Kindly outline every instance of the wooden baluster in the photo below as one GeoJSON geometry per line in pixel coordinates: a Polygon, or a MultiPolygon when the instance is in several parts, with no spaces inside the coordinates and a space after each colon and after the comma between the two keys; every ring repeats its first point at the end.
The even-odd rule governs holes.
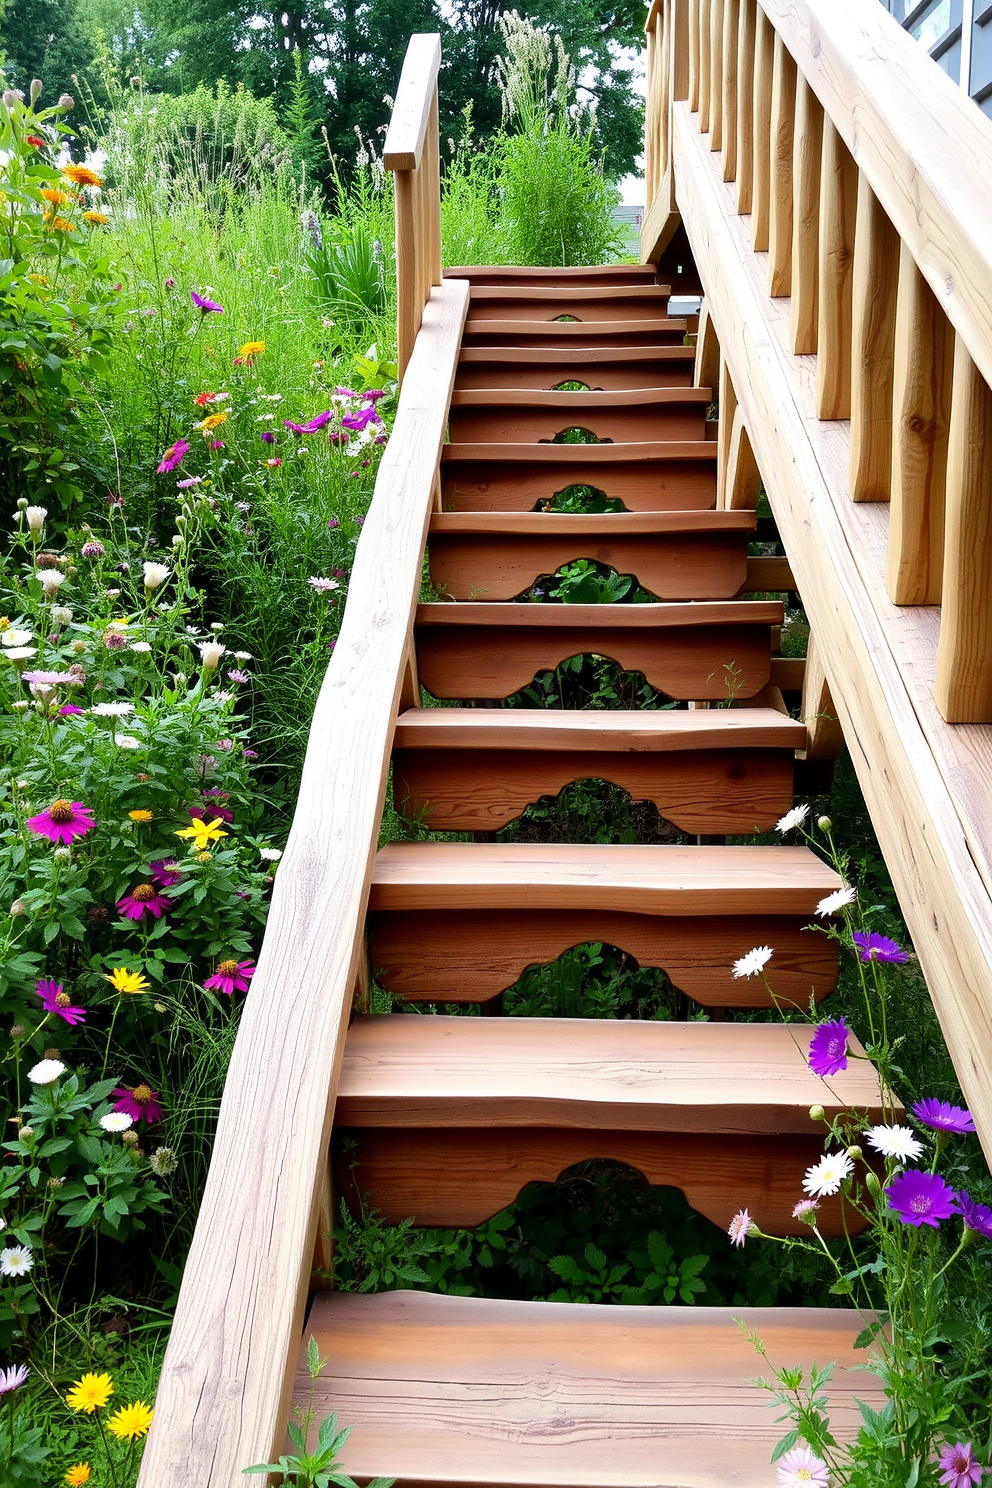
{"type": "Polygon", "coordinates": [[[656,27],[652,26],[647,32],[645,131],[645,212],[649,210],[658,188],[658,172],[657,165],[659,126],[657,77],[658,65],[656,27]]]}
{"type": "Polygon", "coordinates": [[[724,503],[727,510],[756,510],[761,486],[761,477],[741,411],[738,406],[734,416],[729,442],[724,503]]]}
{"type": "Polygon", "coordinates": [[[717,492],[716,509],[727,509],[727,500],[730,447],[735,417],[738,410],[738,401],[725,357],[721,354],[719,372],[719,411],[717,465],[717,492]]]}
{"type": "Polygon", "coordinates": [[[700,25],[699,30],[699,127],[701,133],[708,133],[710,128],[711,60],[711,9],[713,0],[699,0],[700,25]]]}
{"type": "Polygon", "coordinates": [[[893,371],[894,339],[900,256],[900,239],[863,174],[859,172],[852,293],[852,359],[849,492],[854,501],[887,501],[890,496],[892,461],[893,371]]]}
{"type": "Polygon", "coordinates": [[[770,138],[772,89],[774,65],[775,32],[760,6],[757,14],[753,86],[753,172],[752,195],[752,245],[755,252],[767,250],[769,242],[770,195],[770,138]]]}
{"type": "Polygon", "coordinates": [[[428,142],[430,161],[430,172],[428,180],[428,206],[430,226],[430,283],[426,298],[430,299],[430,288],[441,285],[443,276],[442,269],[441,225],[440,218],[441,183],[439,122],[439,96],[436,85],[431,107],[428,142]]]}
{"type": "Polygon", "coordinates": [[[757,10],[756,0],[740,0],[737,57],[737,147],[736,206],[739,214],[751,213],[752,204],[754,119],[753,114],[753,83],[757,10]]]}
{"type": "Polygon", "coordinates": [[[723,58],[722,129],[722,180],[733,181],[737,173],[738,103],[738,39],[740,24],[740,0],[724,0],[723,58]]]}
{"type": "Polygon", "coordinates": [[[821,166],[816,401],[818,419],[849,419],[851,407],[852,293],[855,227],[857,207],[857,168],[840,135],[828,117],[824,118],[821,166]]]}
{"type": "Polygon", "coordinates": [[[401,378],[410,358],[418,327],[417,299],[419,290],[416,259],[416,234],[413,172],[409,170],[397,170],[394,175],[395,189],[395,223],[396,245],[398,365],[401,378]]]}
{"type": "Polygon", "coordinates": [[[658,120],[659,147],[658,152],[659,176],[662,181],[669,172],[671,158],[670,129],[670,18],[671,4],[663,10],[660,6],[656,20],[658,67],[656,82],[656,116],[658,120]]]}
{"type": "Polygon", "coordinates": [[[797,70],[796,65],[780,36],[775,37],[770,132],[771,171],[769,237],[769,295],[774,298],[788,296],[791,292],[793,236],[793,146],[795,115],[797,70]]]}
{"type": "Polygon", "coordinates": [[[707,304],[704,299],[701,307],[696,346],[696,356],[694,372],[694,385],[698,387],[708,387],[716,394],[719,386],[721,352],[716,330],[709,313],[707,304]]]}
{"type": "Polygon", "coordinates": [[[801,718],[807,730],[807,741],[805,755],[806,760],[833,760],[838,758],[844,747],[844,735],[837,717],[827,679],[823,669],[820,648],[812,634],[808,644],[803,684],[801,718]]]}
{"type": "Polygon", "coordinates": [[[710,148],[714,151],[722,150],[723,132],[723,59],[724,29],[724,0],[710,0],[710,148]]]}
{"type": "Polygon", "coordinates": [[[790,337],[792,351],[796,354],[815,353],[817,348],[819,211],[822,151],[823,109],[801,72],[797,78],[793,160],[793,246],[790,337]]]}
{"type": "Polygon", "coordinates": [[[689,98],[689,0],[670,0],[668,29],[669,43],[669,71],[666,75],[666,84],[670,89],[673,101],[681,101],[689,98]]]}
{"type": "Polygon", "coordinates": [[[937,657],[935,698],[938,710],[947,723],[992,722],[992,459],[992,394],[959,336],[955,342],[945,497],[945,531],[940,630],[937,657]]]}
{"type": "Polygon", "coordinates": [[[689,0],[689,101],[690,111],[695,112],[699,110],[700,102],[700,86],[701,68],[700,45],[701,25],[700,0],[689,0]]]}
{"type": "Polygon", "coordinates": [[[945,486],[955,334],[908,249],[901,245],[894,341],[892,474],[887,573],[887,592],[895,605],[940,604],[944,545],[945,486]]]}

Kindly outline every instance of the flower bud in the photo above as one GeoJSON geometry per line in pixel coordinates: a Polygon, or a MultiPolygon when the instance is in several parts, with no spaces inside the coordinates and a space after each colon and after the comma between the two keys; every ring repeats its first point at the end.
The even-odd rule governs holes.
{"type": "Polygon", "coordinates": [[[181,533],[178,532],[172,536],[172,545],[173,549],[178,549],[182,547],[184,542],[184,539],[181,533]]]}
{"type": "Polygon", "coordinates": [[[155,591],[170,575],[171,571],[166,565],[151,561],[144,561],[143,565],[144,579],[144,588],[148,591],[155,591]]]}
{"type": "MultiPolygon", "coordinates": [[[[24,1026],[19,1024],[13,1024],[10,1029],[10,1038],[16,1043],[25,1037],[26,1030],[24,1026]]],[[[15,1118],[17,1119],[19,1123],[19,1118],[15,1118]]]]}
{"type": "Polygon", "coordinates": [[[882,1185],[877,1175],[872,1169],[868,1169],[865,1175],[865,1184],[870,1193],[877,1197],[880,1194],[882,1185]]]}
{"type": "Polygon", "coordinates": [[[832,826],[832,821],[828,816],[822,815],[817,820],[817,825],[820,830],[826,832],[830,830],[832,826]]]}
{"type": "Polygon", "coordinates": [[[136,1146],[140,1139],[138,1133],[132,1130],[127,1130],[122,1135],[122,1142],[128,1146],[136,1146]]]}
{"type": "Polygon", "coordinates": [[[66,111],[70,110],[75,106],[73,98],[68,93],[63,93],[59,99],[57,107],[60,110],[66,111]]]}
{"type": "Polygon", "coordinates": [[[50,1178],[47,1183],[47,1187],[53,1191],[57,1191],[63,1187],[65,1181],[63,1177],[54,1176],[50,1178]]]}
{"type": "Polygon", "coordinates": [[[202,665],[205,671],[213,671],[217,669],[221,658],[226,650],[225,646],[215,641],[199,644],[202,665]]]}
{"type": "Polygon", "coordinates": [[[18,511],[22,512],[26,511],[29,504],[26,498],[23,497],[18,499],[17,506],[18,511]]]}
{"type": "Polygon", "coordinates": [[[812,1120],[817,1122],[825,1120],[825,1111],[822,1105],[818,1104],[813,1104],[809,1110],[809,1115],[812,1120]]]}
{"type": "Polygon", "coordinates": [[[55,861],[66,861],[71,860],[72,856],[71,848],[60,846],[54,850],[53,857],[55,861]]]}
{"type": "Polygon", "coordinates": [[[26,700],[17,700],[11,703],[12,710],[18,713],[23,713],[27,711],[30,705],[26,700]]]}
{"type": "Polygon", "coordinates": [[[857,1145],[852,1145],[847,1148],[847,1156],[856,1161],[862,1159],[863,1155],[861,1147],[857,1145]]]}
{"type": "Polygon", "coordinates": [[[15,899],[12,903],[10,907],[9,913],[11,917],[17,917],[26,914],[26,907],[22,899],[15,899]]]}
{"type": "Polygon", "coordinates": [[[22,1141],[29,1142],[35,1135],[33,1128],[29,1126],[22,1126],[19,1132],[19,1136],[22,1141]]]}
{"type": "Polygon", "coordinates": [[[23,95],[16,90],[10,89],[4,89],[2,95],[2,101],[5,107],[12,110],[20,100],[21,102],[23,95]]]}

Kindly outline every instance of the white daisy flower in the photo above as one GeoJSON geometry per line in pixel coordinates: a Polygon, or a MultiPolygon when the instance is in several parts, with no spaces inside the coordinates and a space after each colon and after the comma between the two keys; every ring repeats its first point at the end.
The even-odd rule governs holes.
{"type": "Polygon", "coordinates": [[[8,1277],[17,1277],[22,1276],[29,1272],[33,1264],[33,1254],[29,1247],[22,1245],[17,1245],[0,1250],[0,1275],[8,1277]]]}
{"type": "Polygon", "coordinates": [[[113,1111],[100,1118],[99,1124],[102,1129],[110,1133],[122,1133],[130,1128],[133,1124],[133,1118],[127,1113],[113,1111]]]}
{"type": "Polygon", "coordinates": [[[850,1175],[853,1170],[853,1161],[845,1151],[825,1154],[819,1162],[808,1169],[803,1180],[803,1188],[811,1197],[818,1198],[835,1194],[839,1191],[841,1185],[850,1175]]]}
{"type": "Polygon", "coordinates": [[[868,1141],[872,1148],[886,1157],[896,1159],[900,1161],[913,1160],[921,1156],[924,1150],[923,1145],[909,1128],[897,1125],[893,1126],[880,1125],[872,1128],[867,1132],[868,1141]]]}
{"type": "Polygon", "coordinates": [[[43,1086],[49,1085],[55,1082],[65,1073],[66,1067],[62,1062],[56,1059],[44,1059],[28,1071],[28,1078],[32,1084],[43,1086]]]}
{"type": "Polygon", "coordinates": [[[821,900],[816,907],[816,914],[822,917],[828,917],[834,914],[840,909],[855,902],[857,895],[856,889],[846,885],[835,891],[821,900]]]}
{"type": "Polygon", "coordinates": [[[270,862],[275,862],[280,860],[283,854],[281,849],[275,848],[263,848],[259,850],[259,855],[262,860],[270,862]]]}
{"type": "Polygon", "coordinates": [[[124,717],[134,712],[135,704],[125,701],[105,702],[92,705],[89,711],[93,715],[101,717],[117,718],[124,717]]]}
{"type": "Polygon", "coordinates": [[[130,644],[129,648],[133,652],[143,654],[150,653],[152,649],[151,643],[144,641],[138,641],[130,644]]]}
{"type": "Polygon", "coordinates": [[[114,742],[117,747],[129,750],[136,750],[142,747],[140,740],[133,736],[124,734],[114,734],[114,742]]]}
{"type": "Polygon", "coordinates": [[[805,804],[793,808],[782,817],[776,824],[775,830],[783,835],[804,822],[809,813],[809,806],[805,804]]]}
{"type": "Polygon", "coordinates": [[[32,632],[28,630],[22,630],[14,628],[9,628],[0,635],[0,640],[4,647],[22,647],[32,640],[32,632]]]}
{"type": "Polygon", "coordinates": [[[768,945],[756,947],[734,963],[732,974],[735,978],[749,978],[760,973],[773,954],[772,948],[768,945]]]}

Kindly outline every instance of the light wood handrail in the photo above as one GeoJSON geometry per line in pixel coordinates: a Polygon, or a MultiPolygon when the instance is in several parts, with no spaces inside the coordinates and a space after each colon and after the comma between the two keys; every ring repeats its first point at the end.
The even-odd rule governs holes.
{"type": "Polygon", "coordinates": [[[319,1220],[328,1215],[328,1145],[345,1033],[356,985],[364,974],[364,924],[397,710],[413,700],[412,626],[468,296],[468,281],[451,280],[431,291],[355,558],[341,630],[315,710],[292,830],[276,878],[270,916],[227,1077],[209,1173],[167,1351],[139,1481],[140,1488],[187,1484],[202,1488],[233,1488],[247,1465],[270,1459],[281,1450],[319,1220]]]}
{"type": "Polygon", "coordinates": [[[432,287],[441,284],[439,120],[438,105],[438,76],[441,59],[440,35],[433,33],[414,34],[409,41],[382,156],[385,168],[394,173],[398,362],[400,378],[404,376],[432,287]]]}

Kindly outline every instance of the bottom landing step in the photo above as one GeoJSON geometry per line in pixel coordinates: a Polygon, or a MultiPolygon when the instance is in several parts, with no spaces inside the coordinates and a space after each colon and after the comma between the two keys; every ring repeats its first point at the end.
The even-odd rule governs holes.
{"type": "MultiPolygon", "coordinates": [[[[316,1386],[317,1421],[332,1410],[353,1430],[342,1455],[342,1467],[362,1482],[375,1475],[395,1477],[399,1488],[463,1485],[467,1488],[696,1488],[766,1488],[775,1479],[770,1454],[785,1429],[753,1379],[771,1372],[735,1323],[739,1317],[759,1333],[775,1366],[837,1362],[830,1388],[832,1429],[839,1438],[851,1438],[860,1422],[855,1396],[878,1409],[885,1401],[873,1375],[849,1367],[867,1362],[867,1352],[852,1347],[865,1322],[850,1310],[639,1307],[486,1300],[400,1291],[376,1295],[320,1294],[314,1301],[307,1329],[329,1361],[316,1386]]],[[[305,1407],[310,1387],[304,1344],[297,1374],[294,1402],[305,1407]]]]}

